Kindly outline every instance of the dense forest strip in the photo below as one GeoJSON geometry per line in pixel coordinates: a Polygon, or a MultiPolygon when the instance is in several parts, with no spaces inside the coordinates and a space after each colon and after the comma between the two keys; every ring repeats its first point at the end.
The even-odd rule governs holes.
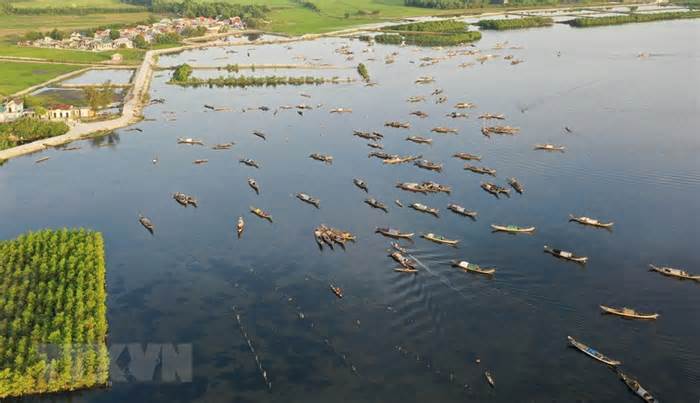
{"type": "Polygon", "coordinates": [[[372,39],[376,42],[382,44],[390,44],[399,45],[404,42],[409,45],[424,46],[455,46],[476,41],[481,39],[481,33],[477,31],[469,31],[457,34],[453,34],[437,35],[433,33],[427,34],[420,33],[406,34],[400,34],[388,33],[377,35],[373,37],[364,35],[360,36],[360,40],[368,41],[372,39]]]}
{"type": "Polygon", "coordinates": [[[109,358],[106,343],[107,334],[104,243],[101,234],[83,229],[32,231],[13,240],[0,242],[0,369],[0,398],[30,394],[46,393],[88,388],[106,384],[108,380],[109,358]]]}
{"type": "Polygon", "coordinates": [[[546,17],[522,17],[524,18],[508,19],[492,19],[482,20],[476,23],[481,29],[492,30],[498,30],[519,29],[537,27],[544,27],[553,25],[554,22],[552,18],[546,17]]]}
{"type": "Polygon", "coordinates": [[[700,18],[700,11],[690,11],[688,12],[671,12],[651,13],[641,14],[637,13],[633,14],[616,16],[594,17],[581,17],[568,21],[567,23],[574,27],[590,27],[634,23],[658,21],[666,20],[683,19],[700,18]]]}

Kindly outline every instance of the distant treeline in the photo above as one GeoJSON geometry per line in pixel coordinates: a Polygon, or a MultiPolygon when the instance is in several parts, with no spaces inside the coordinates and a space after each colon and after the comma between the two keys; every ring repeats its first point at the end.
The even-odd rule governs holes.
{"type": "Polygon", "coordinates": [[[2,1],[0,4],[0,15],[77,15],[100,14],[127,13],[136,13],[145,12],[147,9],[136,7],[46,7],[42,8],[34,7],[16,7],[6,1],[2,1]]]}
{"type": "Polygon", "coordinates": [[[522,18],[489,20],[480,20],[477,24],[481,29],[498,30],[516,29],[538,27],[551,26],[554,22],[552,18],[546,17],[526,17],[522,18]]]}
{"type": "MultiPolygon", "coordinates": [[[[404,42],[409,45],[424,46],[454,46],[475,41],[481,39],[481,33],[477,31],[465,31],[465,32],[446,35],[423,34],[417,33],[405,34],[394,34],[390,33],[377,35],[373,37],[374,41],[381,44],[391,44],[398,45],[404,42]]],[[[361,36],[360,39],[367,41],[373,38],[369,36],[361,36]]]]}
{"type": "Polygon", "coordinates": [[[691,11],[689,12],[669,12],[642,14],[635,14],[614,16],[598,17],[581,17],[568,21],[569,24],[574,27],[590,27],[610,25],[615,25],[631,23],[648,22],[655,21],[679,19],[700,18],[700,11],[691,11]]]}
{"type": "Polygon", "coordinates": [[[315,12],[320,12],[320,10],[318,6],[314,3],[310,1],[304,0],[293,0],[293,2],[298,4],[302,6],[303,7],[315,12]]]}
{"type": "Polygon", "coordinates": [[[467,27],[466,23],[454,20],[442,20],[438,21],[432,21],[415,23],[411,23],[391,26],[384,29],[386,31],[403,31],[426,32],[460,33],[466,31],[467,27]]]}
{"type": "MultiPolygon", "coordinates": [[[[444,9],[477,8],[495,5],[489,0],[404,0],[404,4],[407,6],[429,8],[444,9]]],[[[554,5],[564,3],[585,3],[589,1],[583,0],[581,1],[571,0],[509,0],[507,5],[521,6],[544,5],[554,5]]]]}

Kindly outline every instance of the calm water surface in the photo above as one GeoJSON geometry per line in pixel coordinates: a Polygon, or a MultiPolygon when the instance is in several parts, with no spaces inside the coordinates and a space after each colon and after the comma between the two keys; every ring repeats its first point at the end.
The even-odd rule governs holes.
{"type": "Polygon", "coordinates": [[[378,87],[366,87],[359,83],[310,87],[186,89],[167,85],[167,72],[157,73],[150,95],[166,102],[146,109],[140,132],[121,130],[106,138],[80,142],[81,151],[46,151],[51,160],[35,166],[36,155],[19,158],[0,168],[0,237],[7,238],[45,227],[84,226],[103,232],[106,240],[110,342],[192,343],[194,380],[189,383],[115,383],[112,388],[38,400],[88,402],[416,401],[635,402],[635,398],[610,370],[565,345],[569,334],[613,357],[665,402],[697,402],[700,397],[700,285],[662,277],[647,271],[648,263],[665,264],[699,272],[700,206],[700,109],[698,85],[700,21],[678,21],[580,30],[564,27],[486,34],[477,46],[485,52],[525,59],[515,67],[500,58],[462,69],[474,56],[454,56],[429,67],[419,67],[422,56],[445,57],[447,50],[375,46],[370,53],[361,41],[334,39],[278,45],[199,50],[161,58],[161,64],[301,63],[304,59],[347,67],[330,71],[262,73],[356,76],[355,63],[364,62],[378,87]],[[407,247],[422,264],[419,275],[398,275],[386,251],[389,241],[373,233],[375,227],[387,225],[415,233],[433,232],[462,240],[456,249],[417,239],[407,247]],[[459,150],[483,155],[481,164],[498,170],[497,184],[515,175],[527,189],[524,194],[498,200],[478,188],[484,177],[462,170],[463,162],[450,157],[459,150]],[[441,175],[409,165],[387,166],[366,156],[371,150],[351,130],[381,130],[387,153],[418,154],[446,165],[441,175]],[[342,249],[320,251],[312,238],[312,229],[322,223],[354,232],[359,240],[342,249]],[[478,113],[505,113],[508,124],[522,128],[518,136],[481,136],[478,113]],[[599,314],[599,303],[661,313],[656,323],[629,321],[599,314]],[[452,195],[415,195],[394,188],[395,182],[433,180],[453,186],[452,195]],[[273,384],[268,392],[231,310],[234,304],[273,384]],[[498,270],[493,279],[459,272],[447,264],[453,259],[466,259],[498,270]],[[586,267],[558,260],[542,252],[545,243],[591,257],[586,267]],[[567,222],[570,213],[615,221],[612,232],[567,222]],[[388,214],[363,204],[367,195],[352,185],[353,177],[365,178],[371,195],[388,204],[388,214]],[[488,226],[493,223],[537,226],[534,235],[493,234],[488,226]],[[440,209],[440,219],[394,205],[393,201],[421,202],[440,209]],[[458,101],[478,104],[466,120],[444,117],[458,101]],[[169,196],[178,190],[198,197],[200,208],[182,208],[169,196]],[[476,222],[456,215],[445,209],[451,201],[480,212],[476,222]],[[533,151],[534,143],[565,144],[566,154],[533,151]],[[300,103],[322,105],[302,115],[276,107],[300,103]],[[247,211],[252,204],[272,213],[274,224],[256,218],[247,211]],[[292,196],[302,191],[322,199],[318,210],[292,196]],[[140,211],[157,225],[152,237],[136,221],[140,211]],[[200,137],[208,147],[176,145],[176,137],[200,137]],[[241,240],[234,238],[235,218],[242,214],[248,224],[241,240]],[[409,134],[433,137],[432,147],[403,140],[409,134]],[[314,151],[335,156],[332,166],[307,158],[314,151]],[[386,120],[410,121],[411,130],[383,128],[386,120]],[[458,136],[429,133],[435,125],[458,128],[458,136]],[[328,290],[329,281],[345,288],[345,298],[339,301],[328,290]],[[347,44],[356,52],[351,62],[333,50],[347,44]],[[243,156],[260,161],[259,171],[237,163],[243,156]],[[246,184],[248,176],[257,179],[262,191],[258,197],[246,184]],[[440,105],[430,93],[439,87],[450,100],[440,105]],[[213,151],[209,145],[236,141],[230,151],[213,151]],[[435,84],[413,85],[421,75],[434,75],[435,84]],[[482,371],[491,370],[498,386],[491,390],[482,371]],[[232,108],[230,112],[209,112],[204,103],[232,108]],[[427,102],[412,104],[404,101],[414,95],[427,95],[427,102]],[[329,114],[334,107],[353,108],[353,114],[329,114]],[[408,114],[418,108],[430,114],[425,120],[408,114]],[[497,42],[523,49],[490,50],[497,42]],[[398,51],[394,64],[384,64],[384,56],[398,51]],[[268,133],[267,142],[252,135],[253,129],[268,133]],[[268,112],[241,109],[269,105],[268,112]],[[202,157],[210,160],[205,166],[191,164],[202,157]]]}

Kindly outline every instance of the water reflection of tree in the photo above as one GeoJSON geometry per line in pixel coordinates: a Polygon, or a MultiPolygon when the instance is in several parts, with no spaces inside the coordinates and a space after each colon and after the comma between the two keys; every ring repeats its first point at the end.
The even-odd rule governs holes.
{"type": "Polygon", "coordinates": [[[91,138],[90,141],[91,146],[96,147],[113,147],[117,145],[120,141],[120,135],[114,132],[110,132],[104,135],[91,138]]]}

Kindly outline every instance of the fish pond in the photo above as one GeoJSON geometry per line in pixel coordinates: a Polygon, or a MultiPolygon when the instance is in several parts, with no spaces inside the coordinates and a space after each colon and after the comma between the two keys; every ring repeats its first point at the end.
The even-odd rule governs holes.
{"type": "MultiPolygon", "coordinates": [[[[0,168],[0,235],[4,240],[40,228],[85,227],[104,233],[107,268],[109,343],[182,344],[191,346],[191,377],[169,382],[154,363],[154,376],[131,373],[128,383],[115,379],[111,387],[34,400],[70,402],[325,402],[332,401],[365,402],[560,401],[633,402],[637,399],[611,369],[566,345],[568,335],[623,363],[620,367],[664,402],[697,402],[700,397],[700,284],[649,273],[649,263],[700,272],[700,161],[697,34],[700,22],[688,20],[585,29],[557,25],[547,28],[487,33],[473,46],[439,49],[374,45],[346,38],[196,50],[159,58],[164,67],[189,62],[195,65],[313,63],[337,66],[332,70],[255,70],[255,75],[349,77],[355,82],[312,86],[185,88],[168,84],[170,71],[156,71],[149,96],[165,100],[144,109],[145,121],[107,136],[73,143],[73,151],[55,149],[11,160],[0,168]],[[407,164],[389,165],[367,155],[374,150],[352,131],[380,131],[385,153],[418,156],[444,165],[440,173],[407,164]],[[412,242],[400,241],[419,269],[416,274],[398,273],[389,253],[390,240],[374,233],[379,226],[415,233],[412,242]],[[312,231],[321,224],[353,233],[357,241],[320,250],[312,231]],[[661,314],[656,321],[635,321],[601,314],[599,304],[661,314]],[[422,195],[397,189],[396,183],[432,181],[451,186],[452,192],[422,195]],[[508,188],[507,177],[516,177],[526,191],[496,198],[479,188],[486,180],[508,188]],[[585,265],[558,259],[543,252],[544,244],[590,257],[585,265]],[[451,260],[463,260],[497,270],[491,277],[451,268],[451,260]],[[610,230],[569,222],[569,214],[615,222],[610,230]],[[508,125],[519,128],[517,135],[482,135],[482,126],[508,125]],[[492,233],[490,224],[536,227],[533,233],[492,233]],[[419,237],[428,232],[459,240],[457,247],[435,244],[419,237]],[[177,191],[196,197],[199,207],[182,207],[171,196],[177,191]],[[475,220],[447,211],[450,202],[479,212],[475,220]],[[464,171],[464,163],[496,169],[496,177],[464,171]],[[364,62],[375,86],[364,86],[355,67],[364,62]],[[415,201],[440,210],[437,217],[408,208],[415,201]],[[479,154],[482,161],[461,161],[451,156],[459,151],[479,154]],[[299,191],[320,199],[319,209],[295,198],[299,191]],[[565,145],[565,152],[534,150],[535,144],[565,145]],[[272,214],[272,223],[250,214],[251,205],[272,214]],[[138,223],[140,213],[156,225],[153,236],[138,223]],[[386,204],[388,213],[363,203],[370,196],[386,204]],[[431,146],[404,140],[411,135],[433,138],[431,146]],[[332,155],[332,164],[308,158],[311,153],[332,155]],[[410,122],[409,129],[384,127],[386,121],[410,122]],[[483,113],[504,114],[504,121],[477,119],[483,113]],[[200,139],[205,146],[176,143],[179,137],[200,139]],[[247,223],[240,239],[235,235],[238,216],[247,223]],[[366,181],[368,194],[353,185],[353,177],[366,181]],[[258,161],[260,169],[238,163],[242,157],[258,161]],[[439,126],[457,129],[457,134],[430,132],[439,126]],[[474,109],[454,109],[460,101],[476,104],[474,109]],[[248,177],[257,180],[259,196],[247,184],[248,177]],[[329,284],[342,288],[342,300],[332,293],[329,284]],[[231,149],[213,150],[213,145],[232,142],[231,149]],[[421,76],[432,76],[432,83],[415,84],[421,76]],[[450,112],[465,112],[469,117],[448,118],[450,112]],[[495,389],[486,382],[485,370],[493,376],[495,389]],[[334,108],[352,109],[352,113],[329,113],[334,108]],[[406,102],[415,95],[425,97],[423,102],[406,102]],[[301,104],[312,109],[283,109],[301,104]],[[409,115],[420,109],[427,117],[409,115]]],[[[129,367],[129,356],[112,357],[112,376],[129,367]]],[[[227,76],[228,72],[194,71],[195,77],[227,76]]]]}

